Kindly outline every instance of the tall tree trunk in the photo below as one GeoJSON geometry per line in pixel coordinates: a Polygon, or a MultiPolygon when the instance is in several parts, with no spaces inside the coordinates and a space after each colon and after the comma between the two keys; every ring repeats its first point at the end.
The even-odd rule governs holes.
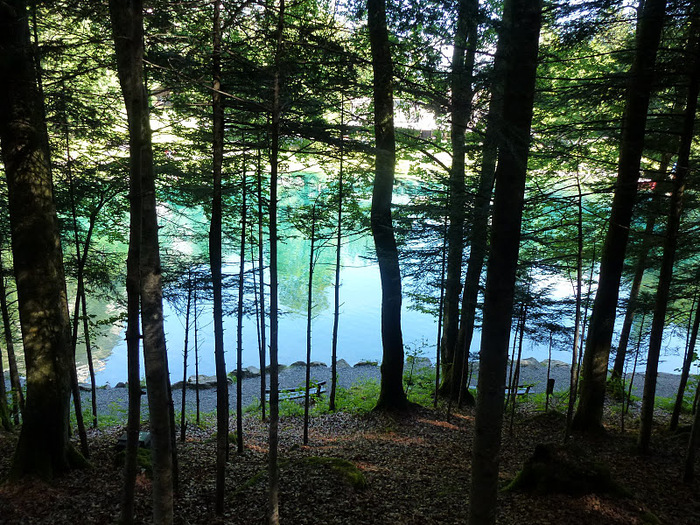
{"type": "Polygon", "coordinates": [[[245,260],[247,220],[247,192],[246,159],[244,154],[243,161],[242,187],[241,230],[240,263],[239,271],[238,292],[237,333],[237,349],[236,386],[237,398],[236,402],[237,434],[237,453],[242,455],[244,451],[243,438],[243,420],[242,389],[243,375],[242,371],[243,347],[243,322],[245,270],[245,260]]]}
{"type": "Polygon", "coordinates": [[[344,100],[341,94],[340,121],[340,148],[339,165],[338,188],[338,205],[336,225],[337,230],[336,235],[336,251],[334,289],[334,312],[332,334],[331,367],[331,385],[329,397],[329,411],[336,411],[335,401],[336,399],[337,381],[337,358],[338,336],[340,309],[340,284],[341,262],[342,226],[344,167],[344,147],[345,125],[344,100]]]}
{"type": "Polygon", "coordinates": [[[639,450],[644,453],[648,452],[651,438],[658,366],[675,259],[681,218],[684,192],[689,171],[690,153],[694,135],[694,128],[698,96],[700,92],[700,31],[700,9],[696,3],[692,15],[687,57],[692,65],[689,72],[688,96],[685,111],[680,145],[671,195],[666,234],[664,240],[663,254],[656,295],[645,378],[640,421],[640,430],[638,442],[639,450]]]}
{"type": "MultiPolygon", "coordinates": [[[[614,363],[610,379],[611,383],[620,379],[624,370],[628,344],[634,318],[637,312],[637,301],[646,267],[648,257],[654,237],[653,233],[658,215],[652,212],[648,215],[644,231],[642,235],[642,245],[635,263],[634,275],[627,304],[626,311],[622,326],[614,363]]],[[[657,184],[654,190],[654,196],[661,198],[665,187],[662,183],[665,179],[672,156],[670,153],[664,153],[659,168],[657,184]]]]}
{"type": "Polygon", "coordinates": [[[313,287],[314,261],[316,229],[316,202],[312,207],[310,248],[308,278],[307,295],[307,315],[306,338],[306,355],[305,378],[304,413],[303,438],[303,444],[308,446],[309,407],[310,409],[310,377],[312,344],[312,322],[313,300],[313,287]]]}
{"type": "Polygon", "coordinates": [[[478,0],[460,0],[459,4],[453,50],[451,79],[452,105],[451,139],[452,147],[452,162],[449,178],[449,206],[448,247],[443,318],[442,350],[443,378],[443,392],[454,399],[458,398],[465,358],[463,349],[457,345],[459,322],[459,304],[464,238],[464,225],[466,200],[465,177],[465,138],[467,126],[471,113],[473,92],[472,81],[476,49],[478,0]]]}
{"type": "Polygon", "coordinates": [[[109,4],[119,77],[128,117],[130,144],[130,166],[131,178],[140,178],[139,194],[132,194],[140,207],[140,238],[129,239],[140,243],[140,253],[138,259],[138,289],[141,305],[145,372],[149,408],[150,430],[152,438],[153,476],[153,520],[157,523],[173,523],[173,464],[172,435],[167,357],[163,321],[161,272],[159,251],[154,172],[147,92],[144,84],[143,65],[144,48],[143,37],[143,6],[141,0],[110,0],[109,4]]]}
{"type": "MultiPolygon", "coordinates": [[[[440,389],[441,379],[440,373],[442,364],[441,361],[442,355],[442,331],[444,303],[445,290],[446,268],[447,228],[448,230],[447,218],[446,216],[443,225],[443,243],[441,251],[441,268],[439,288],[440,290],[440,296],[438,306],[438,317],[436,341],[436,347],[435,384],[433,406],[437,409],[440,389]]],[[[466,386],[468,389],[469,381],[466,386]]]]}
{"type": "Polygon", "coordinates": [[[281,85],[281,63],[284,51],[285,5],[285,0],[279,0],[276,31],[277,37],[272,85],[272,98],[269,135],[270,143],[270,193],[269,212],[270,272],[270,405],[268,471],[269,478],[268,509],[268,520],[271,525],[279,525],[279,468],[278,461],[279,429],[279,394],[278,329],[279,306],[278,301],[278,260],[277,195],[281,109],[280,97],[281,85]]]}
{"type": "MultiPolygon", "coordinates": [[[[700,445],[700,410],[696,410],[693,420],[686,456],[684,464],[683,480],[685,483],[689,483],[695,478],[695,461],[697,449],[700,445]]],[[[698,387],[698,392],[700,395],[700,384],[698,387]]]]}
{"type": "Polygon", "coordinates": [[[464,353],[464,358],[467,362],[473,337],[480,281],[488,246],[489,221],[498,153],[499,128],[502,118],[503,60],[497,52],[495,59],[491,85],[491,96],[487,121],[487,127],[484,139],[481,169],[478,189],[471,214],[471,243],[463,294],[457,345],[464,353]]]}
{"type": "Polygon", "coordinates": [[[7,431],[12,431],[12,425],[10,420],[7,399],[7,395],[5,381],[5,374],[1,348],[0,351],[0,425],[7,431]]]}
{"type": "MultiPolygon", "coordinates": [[[[73,326],[74,328],[71,340],[71,354],[73,362],[71,368],[71,385],[74,407],[74,411],[81,447],[81,452],[87,459],[89,456],[89,452],[82,408],[82,403],[77,374],[76,352],[77,342],[77,332],[80,307],[80,303],[82,296],[80,287],[82,283],[79,275],[74,314],[73,326]]],[[[74,195],[73,193],[74,187],[72,173],[72,165],[70,151],[70,137],[68,117],[65,113],[65,108],[64,106],[65,128],[66,164],[66,170],[69,182],[69,187],[70,199],[73,223],[73,228],[76,244],[77,258],[78,266],[80,263],[80,245],[78,241],[77,224],[74,195]]],[[[64,90],[66,86],[61,86],[64,90]]]]}
{"type": "Polygon", "coordinates": [[[385,0],[367,0],[368,25],[372,59],[373,80],[374,119],[376,158],[371,211],[371,227],[380,271],[382,294],[381,317],[381,330],[383,353],[381,368],[381,384],[376,409],[401,410],[409,406],[403,387],[403,374],[404,356],[401,325],[401,275],[391,213],[391,205],[395,166],[395,138],[393,112],[393,66],[387,29],[385,0]]]}
{"type": "Polygon", "coordinates": [[[91,403],[93,418],[93,428],[97,428],[98,424],[97,393],[94,364],[92,356],[92,349],[89,328],[89,320],[86,303],[86,293],[84,285],[81,290],[82,298],[81,304],[83,323],[83,331],[85,340],[86,356],[88,366],[88,370],[90,378],[91,394],[91,403]]]}
{"type": "Polygon", "coordinates": [[[572,356],[570,374],[570,383],[564,440],[566,442],[570,435],[574,412],[579,379],[577,362],[580,350],[580,339],[582,314],[581,310],[582,302],[583,268],[583,196],[580,182],[580,178],[577,172],[577,191],[578,195],[577,204],[577,247],[576,270],[576,287],[575,310],[574,338],[572,350],[572,356]]]}
{"type": "Polygon", "coordinates": [[[192,281],[191,272],[188,270],[187,291],[187,298],[185,318],[185,334],[183,348],[183,378],[182,383],[181,406],[180,437],[181,442],[185,442],[186,438],[186,429],[187,425],[186,416],[186,402],[187,380],[187,370],[188,352],[190,325],[190,318],[192,302],[192,281]]]}
{"type": "Polygon", "coordinates": [[[200,426],[200,405],[199,372],[199,351],[198,328],[198,317],[199,317],[197,305],[197,288],[195,284],[193,300],[193,312],[194,350],[195,372],[195,396],[196,414],[195,418],[197,427],[200,426]]]}
{"type": "Polygon", "coordinates": [[[256,181],[257,185],[258,217],[258,249],[260,292],[259,305],[260,303],[260,339],[259,358],[261,375],[260,382],[261,416],[264,421],[266,410],[266,402],[265,398],[266,388],[266,356],[267,346],[266,342],[265,303],[264,254],[263,200],[262,193],[262,170],[261,151],[259,148],[257,162],[257,176],[256,181]]]}
{"type": "Polygon", "coordinates": [[[213,79],[212,104],[213,114],[213,190],[211,223],[209,235],[209,253],[212,278],[215,349],[214,347],[217,383],[217,436],[216,459],[216,513],[221,516],[224,511],[225,483],[225,470],[228,446],[228,423],[229,419],[228,386],[225,365],[223,329],[222,271],[222,248],[221,244],[222,228],[222,176],[224,129],[224,108],[221,93],[221,0],[216,0],[214,4],[212,69],[213,79]]]}
{"type": "Polygon", "coordinates": [[[472,457],[472,477],[470,494],[469,525],[494,524],[496,520],[499,461],[504,405],[507,357],[519,247],[534,97],[539,35],[542,12],[542,3],[529,0],[505,0],[502,29],[497,52],[505,62],[505,80],[503,91],[504,116],[500,142],[493,216],[491,250],[488,264],[480,358],[474,441],[472,457]]]}
{"type": "Polygon", "coordinates": [[[688,380],[691,367],[695,353],[695,347],[697,343],[698,335],[700,328],[700,301],[698,299],[689,343],[684,361],[680,380],[677,394],[670,422],[670,429],[676,431],[682,408],[684,395],[688,380]]]}
{"type": "Polygon", "coordinates": [[[0,106],[0,139],[7,183],[14,266],[27,376],[27,395],[22,428],[10,473],[10,477],[36,476],[49,479],[78,465],[79,457],[69,441],[70,369],[72,365],[69,319],[59,229],[54,204],[48,140],[43,110],[43,100],[38,90],[25,1],[9,0],[0,4],[0,106]]]}
{"type": "Polygon", "coordinates": [[[10,381],[13,405],[11,412],[15,425],[18,425],[20,421],[20,415],[24,409],[24,395],[21,386],[17,364],[12,331],[12,322],[10,316],[7,300],[7,290],[5,278],[5,272],[2,263],[2,255],[0,252],[0,314],[2,318],[4,338],[8,355],[8,366],[10,374],[10,381]]]}
{"type": "Polygon", "coordinates": [[[584,431],[596,431],[601,429],[609,358],[621,277],[626,250],[633,209],[636,198],[642,152],[644,147],[645,129],[656,56],[664,20],[666,0],[646,0],[638,26],[635,58],[630,70],[626,105],[623,119],[618,171],[609,224],[601,257],[599,283],[591,316],[583,361],[580,401],[573,423],[573,428],[584,431]]]}

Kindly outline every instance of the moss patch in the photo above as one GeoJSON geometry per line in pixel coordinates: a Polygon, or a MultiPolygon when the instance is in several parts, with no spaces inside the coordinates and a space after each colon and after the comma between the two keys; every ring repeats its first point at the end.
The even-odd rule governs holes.
{"type": "Polygon", "coordinates": [[[364,490],[367,486],[366,478],[360,469],[350,461],[341,458],[331,457],[324,457],[312,456],[304,459],[304,462],[313,466],[318,466],[331,469],[335,472],[339,474],[344,481],[356,490],[364,490]]]}
{"type": "MultiPolygon", "coordinates": [[[[150,449],[141,448],[137,448],[137,466],[142,469],[151,480],[153,476],[151,453],[150,449]]],[[[122,449],[115,457],[115,466],[120,467],[124,467],[126,451],[122,449]]]]}

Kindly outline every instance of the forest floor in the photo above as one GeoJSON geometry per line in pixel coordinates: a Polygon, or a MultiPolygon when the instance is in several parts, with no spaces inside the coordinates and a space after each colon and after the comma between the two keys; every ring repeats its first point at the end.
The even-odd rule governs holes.
{"type": "MultiPolygon", "coordinates": [[[[448,419],[444,411],[421,407],[400,418],[376,413],[338,413],[315,415],[311,422],[308,446],[302,446],[302,419],[297,416],[282,417],[280,426],[281,490],[279,503],[282,524],[462,524],[467,522],[474,409],[455,411],[448,419]],[[339,458],[346,461],[319,458],[339,458]]],[[[627,495],[593,494],[570,495],[502,491],[499,496],[498,524],[628,524],[647,523],[700,524],[700,482],[684,485],[680,478],[688,434],[664,431],[662,413],[649,456],[635,453],[636,427],[620,432],[618,417],[609,408],[606,434],[593,438],[574,435],[570,442],[581,452],[608,466],[614,480],[626,489],[627,495]]],[[[254,413],[244,417],[244,452],[239,456],[232,445],[226,476],[226,509],[223,517],[214,515],[215,434],[212,428],[189,428],[186,441],[178,445],[180,487],[175,506],[175,523],[187,524],[212,523],[251,524],[266,523],[267,485],[266,459],[268,428],[254,413]]],[[[115,446],[123,426],[89,431],[91,468],[75,471],[50,484],[35,481],[0,485],[0,523],[88,524],[115,523],[119,514],[121,470],[115,463],[115,446]]],[[[503,488],[514,478],[537,444],[562,442],[565,416],[524,402],[518,406],[511,434],[506,417],[499,477],[503,488]]],[[[151,481],[145,471],[137,479],[137,523],[150,523],[151,481]]],[[[6,475],[18,435],[0,432],[0,480],[6,475]]]]}

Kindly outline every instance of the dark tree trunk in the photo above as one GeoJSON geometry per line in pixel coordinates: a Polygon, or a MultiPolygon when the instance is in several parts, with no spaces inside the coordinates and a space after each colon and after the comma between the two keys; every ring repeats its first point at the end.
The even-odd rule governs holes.
{"type": "Polygon", "coordinates": [[[5,378],[4,363],[2,357],[2,352],[0,349],[0,425],[7,431],[12,431],[12,425],[10,420],[7,402],[7,395],[5,383],[5,378]]]}
{"type": "MultiPolygon", "coordinates": [[[[635,263],[635,270],[619,340],[614,363],[610,379],[611,383],[617,381],[622,377],[633,320],[637,312],[637,299],[640,291],[649,253],[652,246],[653,234],[657,218],[657,213],[650,213],[647,218],[641,248],[635,263]]],[[[665,185],[661,184],[665,179],[672,156],[666,152],[661,160],[657,185],[654,190],[654,197],[662,196],[665,185]]]]}
{"type": "MultiPolygon", "coordinates": [[[[683,481],[686,483],[690,483],[695,478],[695,461],[697,449],[700,445],[700,410],[696,410],[694,417],[685,460],[684,464],[683,481]]],[[[698,387],[698,394],[700,394],[700,384],[698,387]]]]}
{"type": "Polygon", "coordinates": [[[50,479],[78,465],[79,457],[69,442],[70,370],[72,363],[69,318],[58,224],[54,205],[48,141],[43,111],[43,100],[38,90],[25,1],[10,0],[0,4],[0,137],[7,184],[14,267],[27,373],[27,396],[22,427],[10,474],[12,478],[35,476],[50,479]]]}
{"type": "Polygon", "coordinates": [[[143,6],[140,0],[110,0],[109,4],[115,47],[118,73],[128,117],[130,144],[130,166],[131,178],[140,178],[139,193],[133,193],[132,197],[140,207],[140,239],[133,236],[130,240],[140,243],[140,253],[138,259],[138,293],[141,304],[145,372],[149,408],[150,430],[152,439],[153,477],[153,520],[157,523],[173,523],[173,460],[171,414],[171,403],[163,319],[161,274],[156,207],[155,184],[147,92],[144,84],[143,65],[144,48],[143,39],[143,6]]]}
{"type": "Polygon", "coordinates": [[[564,440],[566,442],[570,436],[578,388],[579,375],[577,366],[580,351],[582,311],[581,312],[582,300],[583,270],[583,199],[580,181],[580,178],[577,176],[577,238],[576,277],[575,320],[574,327],[574,339],[572,349],[572,356],[570,374],[570,378],[569,397],[567,409],[565,433],[564,440]]]}
{"type": "Polygon", "coordinates": [[[500,448],[503,419],[507,357],[519,247],[534,97],[539,35],[542,12],[542,3],[526,0],[506,0],[498,51],[504,61],[503,121],[497,171],[490,257],[488,264],[480,358],[474,441],[472,457],[472,475],[470,495],[469,525],[494,524],[496,520],[500,448]]]}
{"type": "Polygon", "coordinates": [[[259,356],[261,376],[260,381],[261,416],[264,421],[266,413],[266,402],[265,398],[266,388],[266,375],[265,371],[266,363],[266,325],[265,318],[266,314],[265,305],[264,252],[263,202],[262,191],[262,176],[261,157],[260,150],[258,150],[257,173],[257,181],[258,221],[258,249],[260,292],[259,300],[260,308],[260,341],[259,356]]]}
{"type": "Polygon", "coordinates": [[[344,149],[345,124],[344,119],[345,115],[344,110],[344,100],[341,95],[340,119],[340,146],[339,167],[338,190],[338,205],[336,225],[337,230],[336,235],[335,271],[334,292],[334,312],[332,334],[331,367],[331,385],[329,397],[329,411],[336,411],[335,401],[336,399],[337,381],[337,356],[338,334],[340,311],[340,284],[341,262],[342,224],[343,201],[344,149]]]}
{"type": "Polygon", "coordinates": [[[242,366],[243,344],[243,331],[245,267],[245,260],[247,220],[247,192],[246,159],[244,155],[243,161],[242,190],[241,227],[240,265],[239,270],[238,293],[237,332],[237,348],[236,387],[237,397],[236,404],[237,434],[237,453],[242,455],[244,450],[243,437],[243,422],[242,385],[243,379],[242,366]]]}
{"type": "Polygon", "coordinates": [[[277,192],[279,161],[281,107],[280,98],[281,85],[280,70],[284,52],[285,0],[280,0],[277,16],[277,37],[273,78],[269,136],[270,142],[270,191],[269,214],[270,270],[270,401],[268,472],[269,477],[268,510],[268,522],[272,525],[279,525],[279,467],[278,463],[279,427],[279,393],[278,328],[279,309],[278,300],[278,263],[277,192]]]}
{"type": "Polygon", "coordinates": [[[186,428],[187,428],[186,413],[187,372],[188,350],[189,343],[190,319],[192,301],[192,279],[191,274],[188,270],[187,291],[187,297],[185,319],[185,334],[183,348],[183,373],[181,401],[180,441],[185,443],[186,437],[186,428]]]}
{"type": "Polygon", "coordinates": [[[403,374],[404,356],[401,325],[401,275],[391,213],[391,205],[395,166],[395,137],[393,117],[393,66],[387,29],[385,0],[367,0],[368,24],[372,58],[373,78],[374,120],[376,157],[371,212],[371,227],[380,271],[382,294],[381,317],[381,331],[383,352],[380,393],[376,409],[403,410],[409,405],[403,388],[403,374]]]}
{"type": "MultiPolygon", "coordinates": [[[[71,354],[72,358],[71,375],[71,386],[76,422],[81,448],[81,452],[85,458],[89,458],[89,450],[82,408],[82,403],[77,374],[77,364],[75,359],[77,343],[77,333],[80,307],[80,303],[82,298],[81,289],[83,285],[80,273],[79,267],[78,283],[78,287],[73,315],[73,329],[71,341],[71,354]]],[[[78,266],[80,266],[80,246],[78,241],[77,222],[73,190],[72,165],[70,151],[70,141],[68,117],[64,114],[65,119],[66,165],[66,169],[69,181],[69,190],[74,232],[76,244],[78,266]]]]}
{"type": "Polygon", "coordinates": [[[313,301],[313,285],[315,244],[316,230],[316,205],[315,202],[312,208],[310,249],[307,292],[307,316],[306,339],[306,355],[305,378],[304,411],[303,440],[303,445],[308,445],[309,410],[310,406],[310,376],[311,364],[312,342],[312,323],[313,301]]]}
{"type": "Polygon", "coordinates": [[[689,72],[688,96],[685,111],[681,139],[672,190],[664,245],[653,316],[640,419],[640,430],[638,444],[640,452],[648,453],[651,437],[658,366],[675,259],[682,212],[683,197],[690,167],[689,162],[694,133],[694,128],[698,96],[700,92],[700,31],[700,10],[697,3],[693,11],[687,57],[692,65],[689,72]]]}
{"type": "Polygon", "coordinates": [[[573,428],[583,431],[597,431],[601,429],[609,358],[621,277],[639,176],[640,163],[644,145],[645,129],[656,56],[664,20],[666,0],[646,0],[638,26],[635,57],[630,71],[625,114],[623,119],[618,171],[609,224],[601,257],[599,283],[591,316],[583,361],[580,401],[573,422],[573,428]]]}
{"type": "Polygon", "coordinates": [[[4,338],[8,355],[8,366],[10,374],[10,381],[13,406],[11,412],[15,425],[18,425],[20,421],[20,415],[24,409],[24,395],[21,386],[14,347],[12,331],[12,325],[7,300],[7,290],[1,254],[0,255],[0,314],[2,318],[4,338]]]}
{"type": "Polygon", "coordinates": [[[464,354],[464,360],[467,362],[473,337],[480,281],[488,246],[489,220],[495,175],[498,150],[499,128],[502,117],[503,60],[498,52],[495,58],[491,87],[491,94],[486,133],[484,139],[479,185],[471,215],[471,244],[463,295],[457,346],[464,354]]]}
{"type": "Polygon", "coordinates": [[[472,106],[472,81],[476,47],[478,0],[460,0],[459,4],[452,59],[451,87],[452,97],[452,120],[451,125],[452,163],[449,179],[449,223],[447,235],[448,249],[446,272],[442,339],[443,392],[457,400],[465,360],[464,349],[457,345],[459,322],[459,302],[461,282],[466,197],[465,180],[465,137],[472,106]]]}
{"type": "Polygon", "coordinates": [[[688,380],[697,341],[700,328],[700,297],[697,304],[689,343],[684,361],[677,394],[670,422],[670,429],[676,431],[682,408],[684,395],[688,380]]]}
{"type": "Polygon", "coordinates": [[[224,350],[222,282],[222,249],[221,245],[222,225],[222,185],[221,181],[223,158],[224,124],[224,107],[221,94],[221,0],[215,0],[214,5],[212,70],[213,74],[212,107],[213,111],[213,190],[211,223],[209,235],[209,253],[212,278],[213,300],[213,312],[215,343],[214,347],[217,383],[217,437],[216,460],[216,513],[221,516],[224,511],[225,485],[225,470],[228,447],[228,426],[229,416],[228,383],[226,374],[224,350]]]}

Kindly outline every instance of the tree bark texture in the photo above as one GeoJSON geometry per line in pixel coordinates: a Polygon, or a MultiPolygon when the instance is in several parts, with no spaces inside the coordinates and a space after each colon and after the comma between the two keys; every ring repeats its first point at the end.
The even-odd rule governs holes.
{"type": "Polygon", "coordinates": [[[141,183],[132,184],[132,191],[136,189],[139,193],[132,193],[133,204],[139,207],[140,221],[140,238],[133,237],[129,240],[141,245],[138,260],[138,292],[140,299],[146,384],[148,398],[153,465],[153,518],[155,523],[173,523],[173,477],[172,434],[170,410],[169,379],[163,320],[161,274],[156,207],[155,182],[147,92],[144,84],[143,67],[144,46],[143,39],[143,6],[141,0],[110,0],[109,5],[115,46],[118,74],[128,116],[130,149],[130,171],[132,179],[138,178],[141,183]]]}
{"type": "Polygon", "coordinates": [[[243,327],[244,305],[245,260],[247,221],[247,188],[246,165],[246,158],[244,155],[243,160],[242,185],[241,227],[240,248],[240,261],[238,286],[237,339],[236,389],[237,396],[236,407],[236,422],[237,452],[239,455],[244,453],[243,432],[243,416],[242,393],[243,373],[242,369],[243,349],[243,327]]]}
{"type": "Polygon", "coordinates": [[[395,166],[395,138],[393,114],[393,66],[387,28],[385,0],[367,0],[368,25],[372,59],[375,144],[375,173],[371,209],[371,227],[380,273],[382,293],[381,318],[381,329],[383,356],[381,367],[381,378],[380,393],[376,409],[401,410],[407,407],[407,400],[403,387],[403,372],[404,356],[401,326],[401,276],[391,212],[391,205],[395,166]]]}
{"type": "Polygon", "coordinates": [[[278,253],[278,229],[277,225],[278,185],[281,108],[280,98],[281,84],[280,67],[284,52],[285,0],[280,0],[277,18],[277,45],[275,53],[275,68],[273,73],[269,136],[270,144],[270,200],[269,204],[270,282],[270,382],[269,415],[269,443],[268,466],[269,481],[268,504],[268,524],[279,525],[279,466],[278,462],[279,444],[279,371],[278,352],[279,348],[278,253]]]}
{"type": "MultiPolygon", "coordinates": [[[[627,306],[611,376],[611,381],[619,380],[624,373],[625,363],[631,330],[637,310],[637,301],[646,267],[648,256],[652,246],[653,234],[657,218],[656,213],[650,213],[646,222],[640,251],[635,264],[635,270],[628,300],[627,306]]],[[[665,180],[666,175],[671,159],[671,154],[665,153],[660,163],[658,182],[654,190],[654,197],[661,197],[663,192],[661,188],[666,187],[661,182],[665,180]]]]}
{"type": "Polygon", "coordinates": [[[47,133],[43,113],[43,102],[37,84],[25,2],[18,0],[0,2],[0,138],[7,182],[14,268],[26,366],[27,395],[22,427],[10,474],[14,478],[32,475],[49,479],[75,466],[79,457],[69,442],[69,412],[71,352],[70,329],[61,246],[54,202],[47,133]]]}
{"type": "Polygon", "coordinates": [[[651,438],[658,366],[675,259],[682,212],[683,198],[689,171],[690,154],[693,138],[698,96],[700,92],[700,23],[699,10],[696,3],[693,14],[687,55],[690,63],[688,93],[680,144],[672,190],[661,264],[652,323],[640,419],[640,430],[638,444],[640,451],[644,453],[648,452],[651,438]]]}
{"type": "Polygon", "coordinates": [[[221,245],[222,227],[222,176],[224,129],[224,109],[221,93],[221,2],[217,0],[214,4],[212,69],[213,79],[212,102],[213,118],[212,124],[213,128],[213,190],[211,223],[209,235],[209,253],[212,278],[214,335],[215,341],[214,349],[217,384],[217,440],[216,463],[216,514],[221,515],[224,511],[225,483],[225,472],[228,444],[229,402],[224,350],[222,282],[222,249],[221,245]]]}
{"type": "Polygon", "coordinates": [[[462,300],[457,346],[464,354],[463,360],[467,361],[473,337],[480,281],[488,248],[489,222],[498,151],[499,128],[502,116],[503,61],[501,54],[497,50],[491,84],[491,96],[487,121],[487,127],[484,139],[479,185],[471,213],[471,244],[462,300]]]}
{"type": "Polygon", "coordinates": [[[457,346],[459,324],[459,301],[461,284],[466,197],[465,178],[465,136],[471,112],[473,92],[472,81],[476,49],[478,0],[460,0],[453,49],[451,78],[452,104],[451,140],[452,144],[452,162],[449,179],[449,223],[447,235],[448,241],[443,320],[443,331],[441,340],[442,354],[444,393],[457,397],[465,359],[464,350],[457,346]]]}
{"type": "Polygon", "coordinates": [[[646,0],[638,26],[635,57],[630,71],[626,105],[622,125],[622,132],[617,177],[608,228],[601,256],[599,282],[591,316],[583,361],[580,400],[573,424],[575,429],[583,431],[596,431],[601,428],[610,350],[620,285],[633,209],[636,198],[641,158],[644,146],[645,130],[656,57],[664,20],[666,0],[646,0]]]}
{"type": "Polygon", "coordinates": [[[542,3],[526,0],[507,0],[504,6],[503,27],[498,48],[504,61],[503,118],[495,191],[491,247],[487,273],[474,437],[469,515],[469,525],[495,524],[496,518],[500,448],[503,419],[508,348],[519,247],[534,97],[539,35],[542,13],[542,3]]]}

